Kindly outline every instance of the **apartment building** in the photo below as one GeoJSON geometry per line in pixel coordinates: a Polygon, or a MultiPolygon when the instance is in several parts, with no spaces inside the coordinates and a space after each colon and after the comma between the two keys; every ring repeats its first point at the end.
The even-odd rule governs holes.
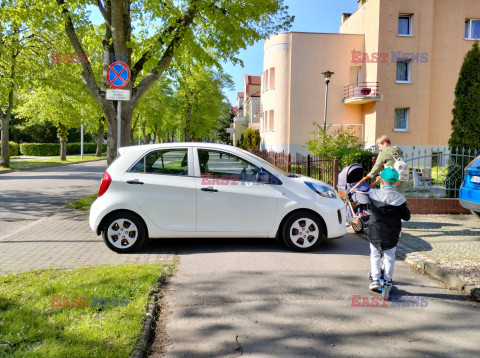
{"type": "Polygon", "coordinates": [[[255,76],[245,75],[244,82],[244,92],[239,92],[237,96],[237,104],[232,125],[231,128],[233,128],[230,138],[235,146],[239,140],[243,132],[249,127],[251,127],[256,130],[260,130],[260,119],[262,115],[260,95],[261,85],[261,76],[255,76]]]}
{"type": "Polygon", "coordinates": [[[419,149],[447,145],[450,138],[454,91],[465,54],[471,49],[474,40],[480,37],[480,0],[360,0],[358,10],[352,14],[342,14],[339,34],[289,32],[275,35],[266,40],[264,46],[264,62],[262,78],[262,116],[260,127],[263,148],[278,151],[306,153],[303,145],[311,136],[310,132],[315,128],[313,122],[323,124],[325,105],[325,81],[322,73],[328,70],[334,72],[329,85],[327,123],[334,128],[339,125],[351,125],[367,145],[373,145],[378,136],[386,134],[407,153],[419,149]]]}

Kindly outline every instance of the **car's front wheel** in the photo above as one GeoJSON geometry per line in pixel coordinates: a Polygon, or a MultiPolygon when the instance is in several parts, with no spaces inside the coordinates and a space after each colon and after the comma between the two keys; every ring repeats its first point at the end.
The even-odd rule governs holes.
{"type": "Polygon", "coordinates": [[[284,242],[291,249],[297,251],[311,251],[319,247],[325,237],[323,226],[318,218],[312,213],[305,211],[301,211],[291,214],[286,220],[281,231],[284,242]]]}
{"type": "Polygon", "coordinates": [[[103,228],[103,238],[107,246],[112,250],[119,253],[127,253],[137,251],[147,242],[145,225],[142,220],[134,214],[127,212],[117,212],[110,216],[106,219],[103,228]]]}
{"type": "Polygon", "coordinates": [[[476,218],[480,218],[480,212],[475,211],[471,210],[471,213],[476,216],[478,217],[476,218]]]}

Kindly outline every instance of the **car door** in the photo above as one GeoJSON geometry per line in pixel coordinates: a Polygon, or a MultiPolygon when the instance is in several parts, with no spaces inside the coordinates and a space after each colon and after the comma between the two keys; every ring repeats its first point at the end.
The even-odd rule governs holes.
{"type": "Polygon", "coordinates": [[[122,181],[131,198],[151,221],[161,229],[173,231],[195,231],[196,221],[196,199],[195,180],[193,176],[192,148],[169,148],[155,150],[148,153],[142,158],[128,171],[124,174],[122,181]]]}
{"type": "Polygon", "coordinates": [[[276,211],[277,198],[279,194],[272,184],[255,183],[256,174],[261,171],[261,168],[234,154],[215,149],[196,148],[196,173],[197,209],[197,231],[212,232],[243,232],[265,234],[272,229],[276,211]]]}

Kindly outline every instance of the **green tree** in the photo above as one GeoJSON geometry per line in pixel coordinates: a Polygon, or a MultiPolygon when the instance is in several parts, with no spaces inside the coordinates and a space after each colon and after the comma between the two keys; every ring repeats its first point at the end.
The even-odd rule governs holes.
{"type": "Polygon", "coordinates": [[[261,139],[260,134],[258,131],[253,129],[254,128],[249,127],[247,130],[242,133],[243,138],[241,147],[244,149],[251,149],[258,150],[259,148],[260,143],[261,139]]]}
{"type": "Polygon", "coordinates": [[[0,100],[1,154],[0,166],[9,167],[10,163],[9,134],[10,121],[17,105],[18,91],[23,88],[28,87],[28,82],[34,75],[33,69],[38,68],[34,58],[37,41],[41,39],[31,30],[31,25],[26,19],[25,15],[28,8],[28,1],[19,3],[12,1],[0,1],[0,100]]]}
{"type": "MultiPolygon", "coordinates": [[[[237,57],[239,50],[274,33],[289,29],[294,18],[287,14],[288,7],[283,5],[283,0],[244,0],[240,1],[220,0],[151,0],[147,1],[115,0],[56,0],[39,2],[40,13],[31,11],[33,15],[50,16],[46,25],[53,26],[61,22],[75,52],[81,54],[85,53],[85,46],[93,41],[90,37],[82,35],[80,29],[90,23],[89,14],[91,7],[95,6],[102,15],[105,22],[103,39],[96,43],[103,48],[103,70],[112,62],[118,60],[125,62],[131,69],[131,79],[126,89],[132,89],[132,96],[130,101],[122,103],[121,127],[122,131],[121,145],[129,145],[131,140],[132,120],[135,107],[139,100],[156,81],[163,76],[173,60],[180,53],[203,63],[220,67],[219,61],[228,60],[241,64],[241,60],[237,57]]],[[[107,119],[109,128],[108,147],[108,158],[111,162],[115,156],[117,106],[113,101],[106,100],[105,93],[107,86],[104,70],[101,80],[96,77],[90,60],[81,61],[83,82],[102,109],[107,119]]],[[[46,26],[43,22],[40,26],[46,26]]]]}
{"type": "Polygon", "coordinates": [[[480,148],[480,50],[478,42],[475,41],[471,50],[466,54],[459,76],[455,91],[455,98],[453,111],[452,132],[449,144],[452,147],[476,149],[480,148]]]}
{"type": "Polygon", "coordinates": [[[480,50],[478,41],[475,41],[470,51],[466,54],[455,90],[455,96],[454,107],[452,111],[453,117],[451,124],[452,126],[452,133],[449,142],[453,154],[448,164],[448,170],[446,178],[447,197],[456,197],[463,178],[463,170],[470,160],[461,155],[455,155],[458,150],[460,154],[480,148],[480,50]]]}
{"type": "Polygon", "coordinates": [[[318,123],[314,123],[317,129],[310,133],[314,136],[306,143],[305,147],[315,155],[317,155],[331,159],[335,157],[339,158],[339,163],[341,167],[344,167],[355,162],[360,164],[365,167],[368,167],[368,162],[374,155],[373,153],[363,150],[363,144],[361,140],[356,134],[354,129],[351,125],[346,127],[341,126],[331,132],[331,127],[328,127],[326,131],[323,130],[323,125],[319,125],[318,123]]]}

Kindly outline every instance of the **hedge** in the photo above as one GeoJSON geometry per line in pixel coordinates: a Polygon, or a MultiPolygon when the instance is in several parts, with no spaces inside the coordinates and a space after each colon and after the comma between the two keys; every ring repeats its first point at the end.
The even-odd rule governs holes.
{"type": "MultiPolygon", "coordinates": [[[[60,143],[21,143],[20,146],[20,151],[23,155],[34,156],[58,156],[60,153],[60,143]]],[[[67,143],[67,155],[76,155],[80,154],[80,143],[67,143]]],[[[84,143],[84,153],[96,153],[97,143],[84,143]]],[[[106,144],[103,144],[102,151],[105,152],[106,150],[106,144]]]]}
{"type": "MultiPolygon", "coordinates": [[[[14,142],[9,142],[10,152],[10,156],[17,156],[19,153],[19,144],[18,144],[14,142]]],[[[0,147],[1,145],[1,140],[0,142],[0,147]]]]}

